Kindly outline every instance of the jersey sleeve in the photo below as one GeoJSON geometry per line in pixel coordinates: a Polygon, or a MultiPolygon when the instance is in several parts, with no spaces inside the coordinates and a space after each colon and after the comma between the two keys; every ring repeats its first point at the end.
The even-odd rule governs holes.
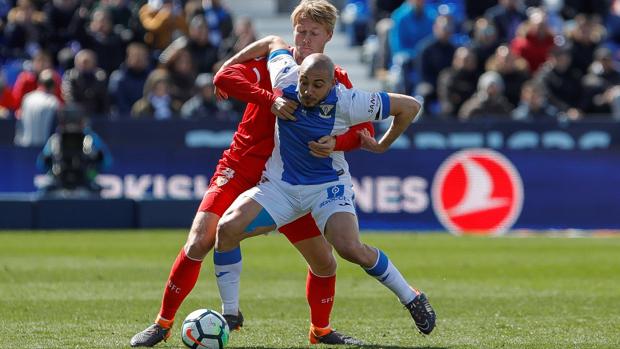
{"type": "Polygon", "coordinates": [[[341,92],[342,108],[343,115],[349,119],[350,125],[354,125],[369,121],[375,121],[373,122],[384,120],[390,116],[390,100],[388,94],[385,92],[370,92],[352,88],[341,92]]]}
{"type": "Polygon", "coordinates": [[[276,89],[280,90],[297,83],[297,76],[298,66],[289,50],[281,49],[272,52],[269,56],[267,67],[268,67],[269,72],[273,89],[276,90],[276,89]]]}
{"type": "Polygon", "coordinates": [[[215,86],[224,91],[232,97],[244,102],[254,104],[271,106],[276,98],[271,92],[263,88],[268,86],[261,83],[261,79],[267,79],[266,72],[263,77],[260,71],[265,71],[265,59],[260,60],[255,60],[233,65],[225,68],[218,72],[214,79],[215,86]]]}
{"type": "Polygon", "coordinates": [[[360,148],[361,144],[361,140],[358,132],[364,129],[368,130],[368,131],[373,138],[375,135],[375,131],[372,122],[365,122],[363,123],[351,126],[347,132],[341,135],[336,136],[336,143],[334,149],[336,151],[349,151],[354,150],[360,148]]]}

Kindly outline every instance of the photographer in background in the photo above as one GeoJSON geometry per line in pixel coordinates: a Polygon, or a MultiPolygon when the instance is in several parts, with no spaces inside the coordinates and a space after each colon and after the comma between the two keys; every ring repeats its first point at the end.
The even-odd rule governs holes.
{"type": "Polygon", "coordinates": [[[54,197],[98,197],[101,189],[95,182],[96,176],[103,170],[107,169],[111,163],[111,157],[108,149],[99,136],[86,126],[83,110],[74,105],[69,105],[58,113],[58,127],[56,131],[48,140],[37,160],[37,167],[48,174],[49,182],[43,189],[44,194],[54,197]]]}

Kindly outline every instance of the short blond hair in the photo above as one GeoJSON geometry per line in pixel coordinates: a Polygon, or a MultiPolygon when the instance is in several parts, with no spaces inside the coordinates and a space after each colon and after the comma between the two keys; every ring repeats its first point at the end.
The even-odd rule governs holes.
{"type": "Polygon", "coordinates": [[[291,14],[291,19],[293,26],[297,25],[302,19],[309,19],[325,27],[329,33],[333,33],[338,15],[338,11],[335,6],[326,0],[302,0],[296,7],[291,14]]]}

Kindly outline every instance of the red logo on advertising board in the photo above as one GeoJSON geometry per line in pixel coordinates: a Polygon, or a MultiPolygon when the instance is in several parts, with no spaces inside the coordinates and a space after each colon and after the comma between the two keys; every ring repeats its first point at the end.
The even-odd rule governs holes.
{"type": "Polygon", "coordinates": [[[523,197],[522,181],[517,171],[508,159],[499,153],[488,149],[469,149],[454,153],[441,164],[434,178],[432,186],[432,197],[434,211],[439,220],[451,233],[458,234],[494,235],[504,233],[513,225],[521,212],[523,197]]]}

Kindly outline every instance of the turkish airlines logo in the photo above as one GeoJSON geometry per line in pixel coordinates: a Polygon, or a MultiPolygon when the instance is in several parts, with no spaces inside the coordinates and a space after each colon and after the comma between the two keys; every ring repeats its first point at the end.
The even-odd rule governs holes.
{"type": "Polygon", "coordinates": [[[512,226],[520,214],[522,208],[523,196],[522,181],[517,171],[508,159],[499,153],[488,149],[470,149],[457,152],[444,161],[438,170],[433,181],[432,192],[433,206],[435,213],[442,224],[451,232],[457,234],[468,234],[491,235],[502,234],[512,226]]]}

